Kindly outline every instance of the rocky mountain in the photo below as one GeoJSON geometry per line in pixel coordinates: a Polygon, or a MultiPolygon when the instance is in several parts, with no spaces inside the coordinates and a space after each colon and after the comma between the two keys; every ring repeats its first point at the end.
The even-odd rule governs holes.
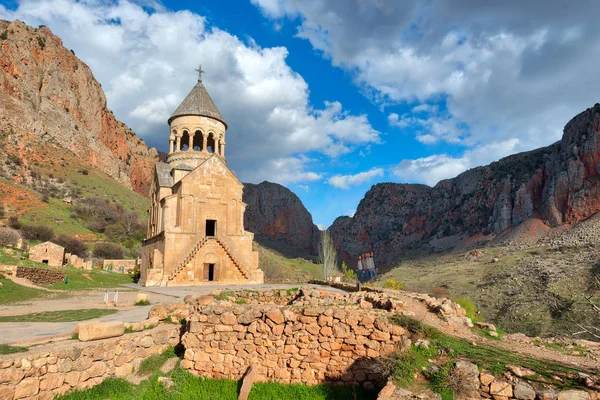
{"type": "Polygon", "coordinates": [[[313,224],[312,217],[302,203],[298,196],[285,187],[275,183],[263,182],[259,184],[244,184],[243,200],[247,205],[244,217],[244,223],[245,229],[256,234],[255,239],[260,243],[268,247],[273,248],[284,254],[293,256],[302,255],[316,255],[320,232],[317,226],[313,224]]]}
{"type": "Polygon", "coordinates": [[[333,238],[342,258],[354,266],[357,255],[373,249],[379,265],[395,266],[407,249],[422,248],[431,251],[462,248],[478,242],[484,243],[505,234],[526,221],[536,219],[547,227],[576,223],[590,217],[600,210],[600,103],[574,117],[565,127],[562,140],[547,147],[510,156],[488,165],[466,171],[455,178],[441,181],[434,187],[389,183],[375,184],[360,202],[354,217],[339,217],[331,227],[333,238]]]}
{"type": "Polygon", "coordinates": [[[101,85],[97,82],[88,66],[76,57],[74,53],[63,46],[61,39],[53,34],[47,27],[33,28],[18,20],[12,22],[0,21],[0,139],[2,149],[13,158],[26,165],[34,160],[42,161],[46,156],[43,151],[49,148],[61,148],[75,155],[79,163],[105,173],[124,185],[147,196],[151,174],[151,168],[158,159],[156,150],[147,148],[143,140],[124,124],[116,119],[109,109],[101,85]]]}

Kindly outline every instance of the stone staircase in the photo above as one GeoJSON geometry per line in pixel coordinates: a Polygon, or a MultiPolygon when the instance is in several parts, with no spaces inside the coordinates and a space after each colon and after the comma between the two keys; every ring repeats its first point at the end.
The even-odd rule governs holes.
{"type": "Polygon", "coordinates": [[[204,244],[208,242],[209,237],[204,237],[198,241],[190,251],[177,265],[175,270],[169,275],[168,280],[173,280],[187,265],[193,258],[199,250],[204,244]]]}
{"type": "Polygon", "coordinates": [[[223,248],[238,270],[245,279],[250,279],[251,275],[248,269],[240,260],[224,238],[218,237],[205,237],[198,241],[190,251],[177,265],[176,269],[169,275],[168,280],[173,280],[187,265],[193,258],[203,245],[204,246],[209,240],[214,240],[223,248]]]}
{"type": "Polygon", "coordinates": [[[226,240],[220,237],[213,237],[221,246],[226,252],[244,278],[249,279],[252,277],[248,269],[235,255],[228,244],[227,244],[226,240]]]}

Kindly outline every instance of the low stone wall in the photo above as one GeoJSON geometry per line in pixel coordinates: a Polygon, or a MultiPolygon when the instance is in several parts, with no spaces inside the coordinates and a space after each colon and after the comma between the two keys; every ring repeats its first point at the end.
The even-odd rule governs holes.
{"type": "Polygon", "coordinates": [[[19,399],[23,398],[52,399],[58,394],[64,394],[74,390],[82,390],[95,386],[108,377],[123,377],[132,373],[132,369],[137,369],[143,360],[150,355],[161,353],[171,346],[179,343],[180,325],[164,325],[153,329],[138,333],[129,334],[118,338],[101,340],[89,343],[70,341],[56,343],[48,346],[44,352],[33,352],[0,356],[0,399],[19,399]]]}
{"type": "Polygon", "coordinates": [[[24,278],[30,281],[35,284],[44,285],[62,282],[64,278],[64,272],[57,270],[40,268],[30,267],[26,267],[18,266],[17,269],[16,276],[20,278],[24,278]]]}
{"type": "Polygon", "coordinates": [[[15,276],[17,268],[17,266],[5,265],[0,265],[0,273],[4,274],[5,275],[15,276]]]}
{"type": "Polygon", "coordinates": [[[248,304],[255,305],[259,304],[282,305],[287,305],[296,298],[300,290],[298,289],[291,290],[280,290],[258,291],[251,290],[233,291],[215,291],[211,294],[217,298],[221,298],[238,304],[248,304]]]}
{"type": "Polygon", "coordinates": [[[333,307],[303,308],[267,306],[241,306],[222,302],[214,305],[194,305],[189,320],[189,329],[181,341],[186,349],[181,366],[195,374],[218,378],[241,378],[251,364],[263,378],[284,383],[296,383],[313,384],[327,382],[362,384],[367,388],[384,383],[384,379],[374,368],[378,358],[411,345],[404,328],[387,323],[386,311],[360,309],[356,307],[333,307]]]}

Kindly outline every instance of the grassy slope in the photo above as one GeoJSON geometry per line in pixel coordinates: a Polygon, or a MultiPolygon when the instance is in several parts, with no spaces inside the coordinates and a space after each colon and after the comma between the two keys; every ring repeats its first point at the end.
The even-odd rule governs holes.
{"type": "Polygon", "coordinates": [[[322,279],[322,266],[301,258],[290,259],[275,251],[264,247],[255,242],[253,247],[259,254],[259,265],[265,274],[265,280],[279,280],[288,279],[292,281],[304,281],[312,279],[322,279]]]}
{"type": "Polygon", "coordinates": [[[43,296],[45,293],[41,290],[30,288],[18,285],[7,279],[2,275],[0,275],[0,282],[3,286],[0,286],[0,304],[7,304],[15,302],[20,302],[29,300],[43,296]]]}
{"type": "Polygon", "coordinates": [[[512,251],[501,248],[485,248],[483,257],[475,259],[467,253],[435,254],[427,256],[420,254],[407,254],[397,267],[382,275],[382,281],[389,278],[404,282],[406,290],[427,293],[440,297],[448,297],[452,298],[467,297],[477,305],[483,319],[494,322],[508,332],[522,332],[531,336],[560,334],[564,335],[568,333],[568,321],[554,313],[550,305],[555,297],[567,298],[566,292],[583,293],[589,283],[589,274],[593,267],[593,262],[586,266],[584,261],[574,266],[573,259],[584,252],[593,250],[576,248],[559,251],[546,248],[532,248],[512,251]]]}

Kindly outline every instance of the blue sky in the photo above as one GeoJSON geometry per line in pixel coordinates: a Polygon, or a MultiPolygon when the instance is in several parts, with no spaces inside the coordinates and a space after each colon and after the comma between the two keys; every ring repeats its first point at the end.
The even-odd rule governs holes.
{"type": "Polygon", "coordinates": [[[596,71],[600,56],[600,29],[594,19],[600,9],[599,2],[584,0],[568,4],[561,0],[521,2],[424,1],[320,0],[155,1],[64,0],[0,1],[0,19],[20,19],[32,26],[47,25],[89,66],[104,88],[110,109],[150,145],[166,151],[168,143],[167,118],[195,83],[195,68],[200,62],[207,72],[203,81],[229,124],[226,153],[229,165],[243,181],[256,183],[267,180],[284,184],[297,194],[312,214],[315,223],[327,226],[338,216],[351,214],[371,185],[380,182],[414,182],[431,184],[510,154],[550,144],[560,138],[563,125],[573,116],[598,101],[600,86],[596,71]]]}

